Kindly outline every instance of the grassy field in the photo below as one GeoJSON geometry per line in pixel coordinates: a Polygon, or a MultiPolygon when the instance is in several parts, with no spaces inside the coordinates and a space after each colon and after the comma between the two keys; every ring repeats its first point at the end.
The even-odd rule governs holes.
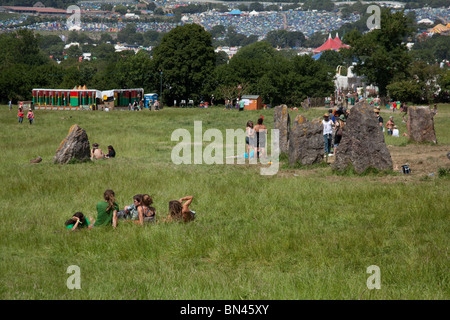
{"type": "MultiPolygon", "coordinates": [[[[282,162],[277,175],[265,176],[260,174],[260,165],[239,164],[209,165],[174,165],[171,159],[172,148],[178,143],[170,138],[173,131],[181,127],[193,132],[194,121],[202,121],[203,129],[216,128],[225,133],[225,129],[245,128],[247,120],[255,121],[262,114],[269,129],[273,128],[273,110],[235,112],[220,108],[196,109],[164,109],[158,112],[35,111],[36,120],[33,125],[17,123],[16,108],[11,113],[6,106],[0,106],[0,299],[240,299],[280,299],[449,299],[449,245],[450,179],[444,174],[425,179],[393,172],[388,175],[336,175],[328,165],[309,168],[291,168],[282,162]],[[71,232],[65,230],[64,223],[76,210],[96,218],[96,202],[103,200],[103,191],[114,189],[120,208],[132,203],[132,196],[138,193],[152,194],[159,218],[168,215],[168,201],[187,195],[195,196],[191,208],[197,212],[197,219],[191,224],[164,223],[142,226],[120,223],[117,229],[101,228],[71,232]],[[117,151],[116,159],[56,166],[52,161],[55,151],[74,123],[86,130],[91,144],[97,142],[103,150],[111,143],[117,151]],[[79,266],[81,274],[81,290],[70,290],[66,285],[71,265],[79,266]],[[367,268],[373,264],[380,268],[381,288],[369,290],[367,268]],[[30,164],[29,160],[39,156],[44,160],[38,164],[30,164]]],[[[435,124],[439,146],[446,145],[450,151],[450,105],[441,105],[435,124]]],[[[400,147],[409,145],[407,139],[386,137],[387,144],[400,147]]],[[[322,115],[326,108],[302,112],[308,119],[322,115]]],[[[399,114],[395,114],[401,133],[406,129],[399,114]]],[[[450,160],[439,166],[448,170],[450,160]]]]}

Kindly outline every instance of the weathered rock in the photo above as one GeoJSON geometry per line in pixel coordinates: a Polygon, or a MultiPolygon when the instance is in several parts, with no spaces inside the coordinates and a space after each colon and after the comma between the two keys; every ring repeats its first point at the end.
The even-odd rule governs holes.
{"type": "Polygon", "coordinates": [[[411,141],[418,142],[432,142],[436,144],[437,142],[434,126],[434,122],[433,118],[435,114],[433,112],[429,107],[408,107],[408,116],[407,125],[408,135],[411,141]]]}
{"type": "Polygon", "coordinates": [[[90,145],[86,131],[76,124],[72,125],[67,136],[61,143],[53,159],[54,163],[64,164],[68,163],[72,159],[74,159],[82,161],[90,159],[90,145]]]}
{"type": "Polygon", "coordinates": [[[39,163],[43,160],[42,159],[39,155],[38,157],[30,160],[30,163],[39,163]]]}
{"type": "Polygon", "coordinates": [[[279,129],[279,141],[280,153],[288,153],[289,149],[289,145],[290,123],[290,118],[287,105],[281,105],[274,108],[274,129],[279,129]]]}
{"type": "Polygon", "coordinates": [[[292,166],[298,162],[302,165],[310,165],[322,162],[324,154],[323,128],[321,119],[315,119],[309,122],[308,120],[299,114],[295,119],[290,133],[289,146],[289,165],[292,166]]]}
{"type": "Polygon", "coordinates": [[[302,124],[306,122],[307,120],[308,122],[307,118],[302,115],[298,114],[294,120],[292,124],[292,127],[290,132],[292,132],[293,129],[302,124]]]}
{"type": "Polygon", "coordinates": [[[357,173],[363,173],[366,169],[373,168],[381,171],[388,170],[392,170],[393,167],[391,155],[385,143],[384,136],[380,128],[375,114],[372,107],[365,100],[358,103],[352,108],[349,116],[343,129],[343,134],[339,146],[336,150],[335,159],[333,166],[334,170],[344,171],[348,166],[352,166],[357,173]]]}

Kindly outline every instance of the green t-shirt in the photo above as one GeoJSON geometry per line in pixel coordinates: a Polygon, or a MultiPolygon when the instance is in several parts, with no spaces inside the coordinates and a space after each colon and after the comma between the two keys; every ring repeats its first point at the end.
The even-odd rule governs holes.
{"type": "Polygon", "coordinates": [[[115,201],[114,204],[114,208],[110,210],[107,213],[106,208],[108,207],[108,203],[106,201],[102,201],[97,203],[97,218],[94,224],[95,227],[100,226],[112,225],[113,213],[114,209],[115,210],[119,211],[119,206],[115,201]]]}
{"type": "MultiPolygon", "coordinates": [[[[86,223],[81,223],[81,221],[78,225],[77,229],[80,228],[88,227],[90,224],[90,223],[87,217],[85,217],[85,219],[86,223]]],[[[74,226],[74,224],[71,224],[66,226],[67,229],[72,229],[74,226]]]]}

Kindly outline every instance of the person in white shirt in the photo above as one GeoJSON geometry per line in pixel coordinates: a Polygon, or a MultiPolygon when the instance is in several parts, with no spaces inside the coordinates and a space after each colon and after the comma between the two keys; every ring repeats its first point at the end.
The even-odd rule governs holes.
{"type": "Polygon", "coordinates": [[[322,121],[323,127],[324,144],[325,150],[325,157],[334,155],[331,153],[332,139],[333,125],[333,121],[329,119],[329,114],[325,113],[323,117],[325,119],[322,121]]]}
{"type": "Polygon", "coordinates": [[[397,137],[399,137],[399,131],[396,125],[394,125],[392,136],[397,137]]]}

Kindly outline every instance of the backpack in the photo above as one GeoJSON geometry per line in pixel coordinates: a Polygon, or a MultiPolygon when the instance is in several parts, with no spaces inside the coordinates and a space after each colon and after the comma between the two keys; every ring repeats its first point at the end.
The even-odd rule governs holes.
{"type": "Polygon", "coordinates": [[[411,171],[408,165],[402,165],[402,172],[405,174],[409,174],[411,171]]]}

